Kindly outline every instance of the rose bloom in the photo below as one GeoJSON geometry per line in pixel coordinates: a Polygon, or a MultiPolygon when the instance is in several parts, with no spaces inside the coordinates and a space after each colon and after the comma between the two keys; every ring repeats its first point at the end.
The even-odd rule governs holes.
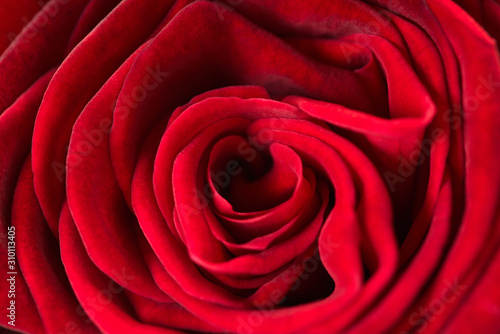
{"type": "Polygon", "coordinates": [[[497,43],[500,37],[500,3],[496,0],[364,0],[219,0],[215,1],[167,0],[0,0],[0,118],[1,326],[8,331],[27,333],[329,333],[497,333],[500,329],[500,61],[497,43]]]}

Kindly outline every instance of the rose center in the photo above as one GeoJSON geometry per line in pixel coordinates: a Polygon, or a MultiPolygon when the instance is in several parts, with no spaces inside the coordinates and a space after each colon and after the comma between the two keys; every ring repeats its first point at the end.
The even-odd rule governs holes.
{"type": "Polygon", "coordinates": [[[234,212],[256,212],[270,209],[289,199],[292,195],[297,183],[297,175],[296,166],[290,166],[290,155],[296,154],[290,148],[280,145],[265,146],[261,144],[253,143],[246,138],[239,136],[230,136],[224,138],[215,144],[211,153],[208,168],[208,177],[215,191],[232,205],[234,212]]]}

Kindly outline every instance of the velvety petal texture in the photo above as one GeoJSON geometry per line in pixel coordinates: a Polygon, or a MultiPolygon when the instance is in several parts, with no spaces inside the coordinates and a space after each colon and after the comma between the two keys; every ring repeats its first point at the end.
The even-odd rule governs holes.
{"type": "Polygon", "coordinates": [[[20,333],[476,333],[496,334],[500,328],[500,154],[500,3],[496,0],[364,0],[214,0],[92,0],[0,1],[0,266],[7,277],[0,281],[1,328],[20,333]]]}

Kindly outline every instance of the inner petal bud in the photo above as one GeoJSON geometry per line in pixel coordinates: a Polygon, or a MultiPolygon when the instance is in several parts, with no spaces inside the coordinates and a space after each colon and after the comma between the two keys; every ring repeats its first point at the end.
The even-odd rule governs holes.
{"type": "Polygon", "coordinates": [[[301,167],[291,163],[296,153],[285,145],[273,144],[269,146],[255,145],[249,139],[239,136],[228,136],[219,141],[213,148],[210,157],[208,168],[208,178],[213,187],[232,207],[235,212],[254,212],[267,210],[280,204],[290,198],[297,184],[297,176],[301,167]]]}

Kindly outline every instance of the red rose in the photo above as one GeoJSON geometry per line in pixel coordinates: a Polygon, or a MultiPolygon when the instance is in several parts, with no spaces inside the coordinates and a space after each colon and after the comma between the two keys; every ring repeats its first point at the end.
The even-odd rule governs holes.
{"type": "Polygon", "coordinates": [[[500,293],[496,286],[500,276],[500,148],[500,59],[496,41],[499,37],[500,5],[495,1],[460,1],[460,6],[448,0],[410,1],[280,1],[52,0],[11,5],[2,0],[0,31],[6,36],[0,63],[0,196],[2,292],[2,326],[15,331],[34,333],[167,333],[176,331],[230,333],[497,333],[500,326],[500,293]]]}

